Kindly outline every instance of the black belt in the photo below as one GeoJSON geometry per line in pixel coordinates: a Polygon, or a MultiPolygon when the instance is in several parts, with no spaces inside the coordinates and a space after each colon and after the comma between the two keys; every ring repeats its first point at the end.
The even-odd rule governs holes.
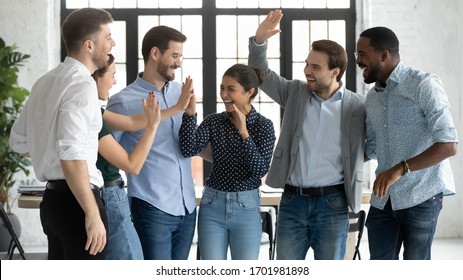
{"type": "MultiPolygon", "coordinates": [[[[70,191],[70,189],[66,181],[67,180],[61,179],[63,180],[52,180],[48,181],[46,185],[46,189],[55,191],[59,192],[70,191]]],[[[93,191],[94,190],[99,191],[100,189],[99,187],[92,184],[90,184],[90,185],[93,191]]]]}
{"type": "Polygon", "coordinates": [[[105,181],[104,186],[106,188],[117,187],[124,188],[125,186],[124,180],[120,179],[116,179],[118,180],[109,181],[105,181]]]}
{"type": "Polygon", "coordinates": [[[286,184],[284,188],[284,191],[298,194],[301,196],[321,196],[322,192],[325,195],[333,194],[334,193],[344,191],[344,184],[340,184],[331,186],[321,187],[297,187],[290,185],[286,184]]]}

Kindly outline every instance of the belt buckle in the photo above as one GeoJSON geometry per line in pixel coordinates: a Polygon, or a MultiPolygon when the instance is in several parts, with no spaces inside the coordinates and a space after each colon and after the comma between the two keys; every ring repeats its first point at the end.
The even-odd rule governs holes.
{"type": "Polygon", "coordinates": [[[306,197],[311,196],[307,193],[305,193],[303,192],[304,188],[300,187],[297,187],[298,191],[296,192],[300,195],[298,196],[302,196],[306,197]]]}

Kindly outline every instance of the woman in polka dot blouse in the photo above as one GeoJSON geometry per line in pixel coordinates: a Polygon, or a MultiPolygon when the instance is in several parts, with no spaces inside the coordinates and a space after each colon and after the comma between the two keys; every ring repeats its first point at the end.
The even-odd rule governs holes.
{"type": "Polygon", "coordinates": [[[262,73],[258,70],[242,64],[235,64],[224,73],[220,89],[221,97],[225,105],[226,112],[208,115],[198,127],[195,107],[194,96],[185,112],[179,134],[181,150],[184,157],[192,157],[203,151],[207,145],[211,144],[213,165],[211,173],[206,180],[198,214],[198,235],[202,259],[222,260],[227,259],[227,251],[229,246],[232,260],[258,259],[262,231],[261,226],[259,188],[261,184],[261,178],[268,172],[275,141],[273,122],[256,112],[250,101],[258,94],[258,87],[262,82],[262,73]]]}

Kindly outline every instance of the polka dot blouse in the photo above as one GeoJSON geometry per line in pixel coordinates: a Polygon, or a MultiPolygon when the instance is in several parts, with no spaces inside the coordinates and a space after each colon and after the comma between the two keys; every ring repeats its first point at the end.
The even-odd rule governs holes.
{"type": "Polygon", "coordinates": [[[231,113],[225,112],[208,115],[198,127],[197,125],[197,117],[184,114],[182,124],[179,133],[180,143],[182,154],[186,157],[191,157],[199,154],[211,142],[213,164],[211,173],[205,181],[205,185],[221,191],[230,192],[236,192],[257,189],[261,184],[261,178],[268,172],[275,142],[275,134],[273,124],[270,120],[260,115],[253,107],[246,118],[247,128],[249,135],[247,139],[243,140],[240,134],[231,121],[231,113]]]}

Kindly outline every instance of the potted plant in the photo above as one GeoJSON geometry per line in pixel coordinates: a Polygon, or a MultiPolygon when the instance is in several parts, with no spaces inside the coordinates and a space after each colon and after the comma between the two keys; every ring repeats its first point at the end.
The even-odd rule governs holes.
{"type": "Polygon", "coordinates": [[[10,148],[8,142],[12,126],[22,110],[25,100],[29,94],[28,90],[18,86],[17,81],[18,77],[17,74],[19,71],[18,67],[23,65],[21,63],[31,56],[16,51],[16,45],[7,46],[2,38],[0,38],[0,134],[0,202],[6,209],[7,213],[11,214],[11,207],[17,196],[11,197],[10,191],[15,183],[15,174],[21,171],[28,175],[29,173],[30,159],[15,152],[10,148]]]}

